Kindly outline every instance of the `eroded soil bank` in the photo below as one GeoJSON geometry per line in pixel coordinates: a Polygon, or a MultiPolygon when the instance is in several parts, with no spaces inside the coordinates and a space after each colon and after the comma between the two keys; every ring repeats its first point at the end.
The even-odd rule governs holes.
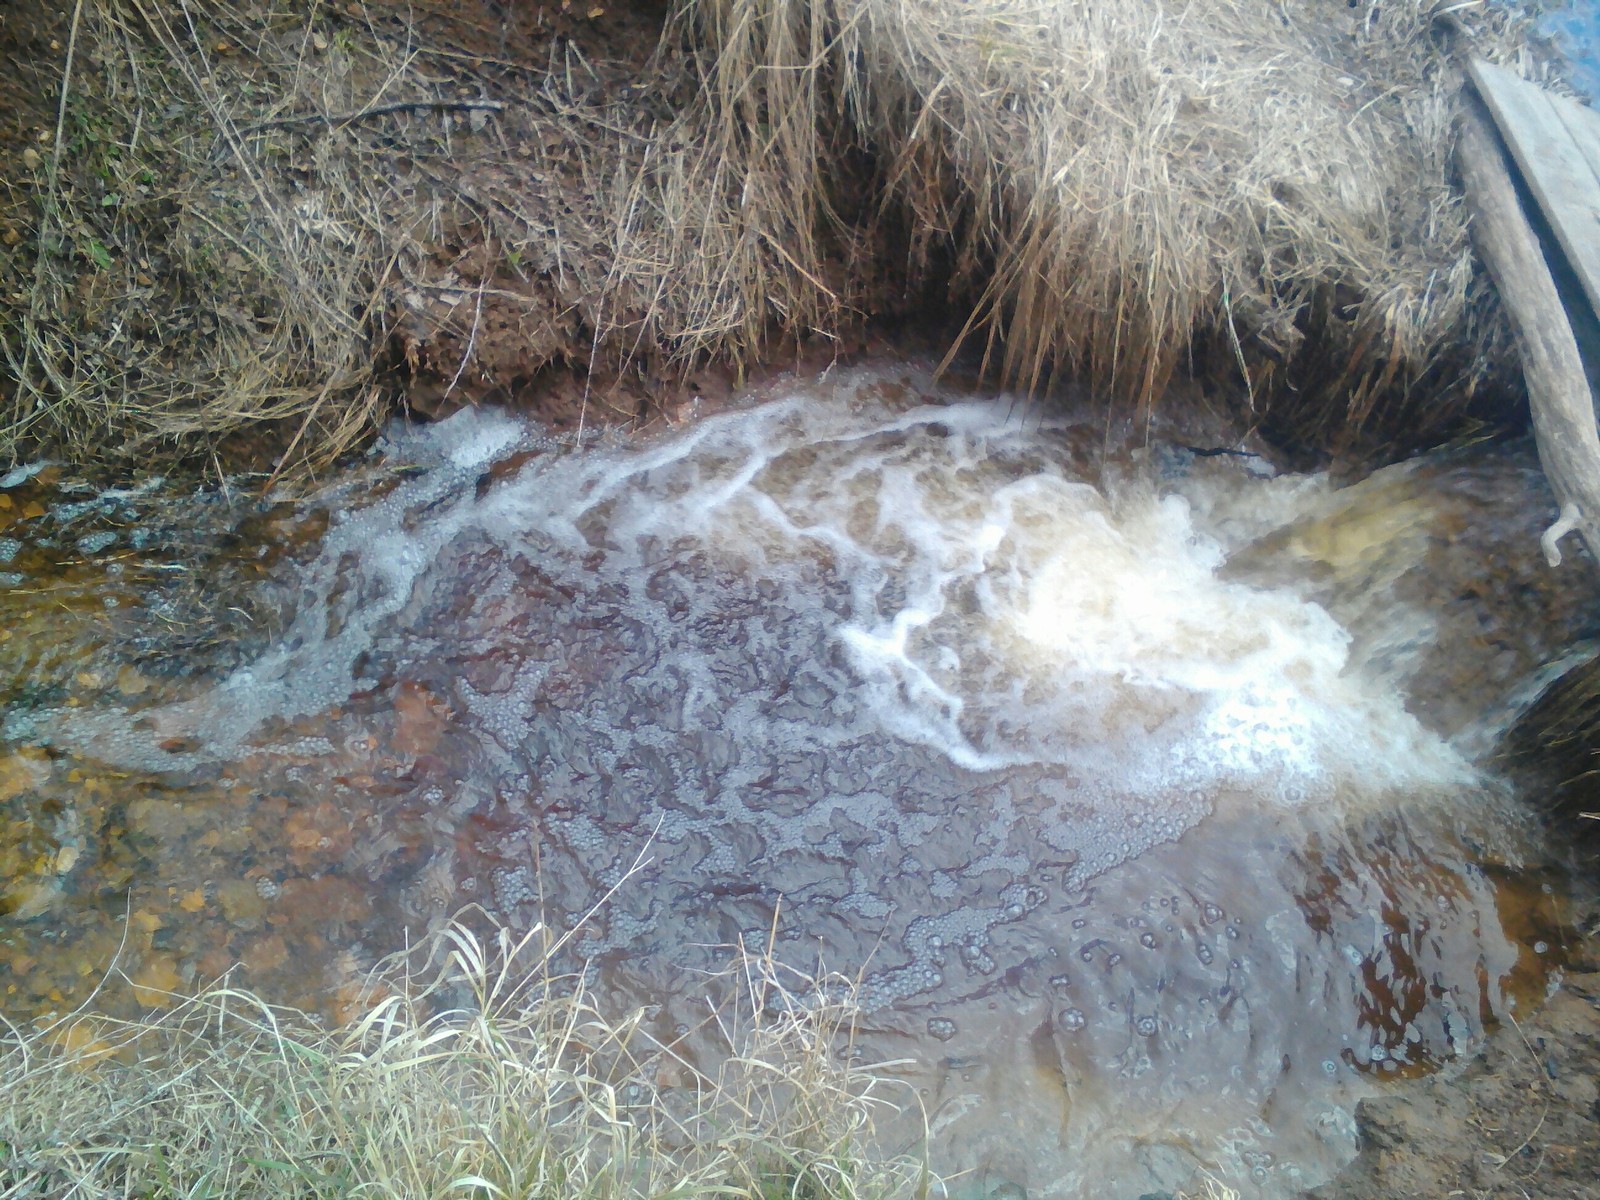
{"type": "MultiPolygon", "coordinates": [[[[1105,9],[842,0],[815,6],[741,0],[605,3],[226,4],[102,0],[67,10],[25,0],[2,15],[0,259],[7,383],[0,432],[6,452],[147,462],[152,454],[306,468],[373,437],[385,413],[408,407],[427,414],[490,398],[559,420],[635,421],[714,368],[732,376],[806,353],[847,356],[864,334],[910,322],[986,357],[992,380],[1026,389],[1077,376],[1128,412],[1163,402],[1168,382],[1192,374],[1285,440],[1314,451],[1357,445],[1392,457],[1445,436],[1460,420],[1505,417],[1514,374],[1507,335],[1471,253],[1450,159],[1460,76],[1424,2],[1137,4],[1105,9]]],[[[1491,7],[1463,13],[1475,51],[1546,76],[1516,9],[1491,7]]]]}

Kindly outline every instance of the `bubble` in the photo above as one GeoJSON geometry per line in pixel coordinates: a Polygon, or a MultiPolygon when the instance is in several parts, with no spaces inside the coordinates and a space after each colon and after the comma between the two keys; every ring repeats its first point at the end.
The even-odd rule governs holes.
{"type": "Polygon", "coordinates": [[[1203,965],[1209,965],[1213,962],[1214,956],[1213,952],[1210,946],[1203,942],[1199,942],[1196,947],[1196,956],[1203,965]]]}
{"type": "Polygon", "coordinates": [[[936,1017],[928,1020],[927,1027],[929,1034],[940,1041],[948,1041],[956,1036],[958,1029],[954,1021],[947,1018],[936,1017]]]}
{"type": "Polygon", "coordinates": [[[1375,1044],[1368,1050],[1368,1059],[1370,1062],[1377,1063],[1383,1062],[1388,1056],[1388,1051],[1382,1044],[1375,1044]]]}
{"type": "Polygon", "coordinates": [[[1081,1009],[1075,1007],[1063,1010],[1058,1016],[1058,1023],[1062,1030],[1069,1033],[1075,1033],[1080,1031],[1087,1025],[1086,1016],[1081,1009]]]}
{"type": "Polygon", "coordinates": [[[1049,978],[1049,985],[1056,990],[1064,992],[1070,988],[1071,984],[1070,976],[1063,974],[1059,974],[1049,978]]]}
{"type": "Polygon", "coordinates": [[[1321,1065],[1324,1074],[1332,1077],[1336,1075],[1338,1070],[1337,1063],[1331,1059],[1324,1059],[1321,1065]]]}
{"type": "Polygon", "coordinates": [[[1231,924],[1225,927],[1225,934],[1229,939],[1234,940],[1240,939],[1241,934],[1237,926],[1231,924]]]}
{"type": "Polygon", "coordinates": [[[1139,1036],[1148,1038],[1155,1035],[1159,1027],[1157,1019],[1154,1015],[1139,1015],[1134,1022],[1134,1030],[1139,1036]]]}
{"type": "Polygon", "coordinates": [[[1156,937],[1153,933],[1148,932],[1141,934],[1139,939],[1140,945],[1147,949],[1156,949],[1158,942],[1156,937]]]}
{"type": "Polygon", "coordinates": [[[1545,954],[1548,950],[1548,944],[1543,940],[1536,940],[1533,945],[1533,949],[1536,954],[1545,954]]]}
{"type": "Polygon", "coordinates": [[[1221,908],[1213,903],[1208,902],[1203,905],[1203,921],[1207,924],[1213,924],[1223,919],[1224,914],[1221,908]]]}

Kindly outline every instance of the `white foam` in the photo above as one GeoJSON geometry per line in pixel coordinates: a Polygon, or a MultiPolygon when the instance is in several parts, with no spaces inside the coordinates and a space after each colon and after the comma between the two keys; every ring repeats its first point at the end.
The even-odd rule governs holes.
{"type": "MultiPolygon", "coordinates": [[[[1068,769],[1105,831],[1099,861],[1110,862],[1189,827],[1219,790],[1244,791],[1275,804],[1459,784],[1471,775],[1466,764],[1412,720],[1394,691],[1345,670],[1349,637],[1324,611],[1288,589],[1266,590],[1223,579],[1218,570],[1245,511],[1254,534],[1317,487],[1239,471],[1218,488],[1190,484],[1188,496],[1144,478],[1107,486],[1075,447],[1071,425],[1026,425],[1008,401],[899,406],[873,397],[877,378],[861,373],[642,444],[574,453],[549,450],[482,490],[479,478],[500,456],[537,443],[531,430],[507,415],[468,410],[395,444],[427,469],[369,507],[344,513],[300,581],[295,617],[278,645],[204,696],[144,716],[160,735],[199,739],[207,757],[233,756],[269,719],[303,716],[341,703],[366,683],[357,666],[378,637],[395,638],[417,589],[448,586],[461,543],[478,539],[512,556],[604,550],[602,574],[623,582],[666,554],[699,554],[782,586],[788,604],[823,604],[814,573],[831,578],[833,635],[856,671],[860,708],[883,733],[932,746],[975,773],[1035,764],[1068,769]]],[[[60,714],[58,740],[119,758],[181,767],[115,715],[60,714]]],[[[718,700],[701,664],[683,660],[685,711],[718,700]]],[[[447,638],[449,630],[422,630],[406,636],[447,638]]]]}

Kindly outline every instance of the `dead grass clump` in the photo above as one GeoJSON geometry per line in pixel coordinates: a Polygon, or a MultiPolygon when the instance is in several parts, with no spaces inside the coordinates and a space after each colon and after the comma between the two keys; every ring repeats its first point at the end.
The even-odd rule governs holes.
{"type": "Polygon", "coordinates": [[[610,50],[628,42],[633,58],[598,59],[582,49],[600,27],[580,17],[516,8],[496,58],[474,20],[497,6],[221,4],[211,0],[78,0],[61,66],[59,103],[38,168],[12,179],[0,215],[20,245],[0,262],[1,283],[20,303],[0,317],[0,336],[15,392],[0,414],[0,455],[42,447],[77,457],[148,455],[165,443],[193,451],[241,429],[284,424],[288,465],[321,465],[362,438],[385,407],[378,368],[397,363],[416,405],[433,412],[487,396],[516,397],[550,364],[569,364],[589,375],[667,377],[709,357],[743,365],[758,356],[775,327],[799,334],[838,328],[864,282],[815,246],[817,221],[782,163],[728,157],[716,126],[695,106],[692,75],[664,59],[650,63],[660,24],[610,31],[610,50]]]}
{"type": "MultiPolygon", "coordinates": [[[[749,161],[788,163],[791,210],[828,214],[827,163],[848,136],[878,156],[884,202],[912,227],[913,270],[951,269],[951,293],[972,300],[970,331],[980,334],[1005,383],[1034,389],[1053,371],[1071,369],[1149,403],[1198,340],[1217,346],[1259,392],[1302,382],[1290,370],[1313,322],[1336,329],[1318,364],[1346,387],[1379,370],[1352,416],[1456,346],[1476,347],[1475,280],[1463,208],[1448,176],[1458,77],[1432,36],[1432,0],[1377,4],[1138,0],[1114,4],[1047,4],[1032,0],[828,0],[684,0],[677,18],[685,40],[700,45],[708,93],[727,128],[722,141],[749,161]]],[[[1519,40],[1511,16],[1479,13],[1481,52],[1504,53],[1519,40]]]]}
{"type": "Polygon", "coordinates": [[[73,10],[52,127],[39,169],[13,184],[12,207],[29,222],[31,261],[15,261],[26,298],[0,327],[15,392],[0,429],[3,446],[41,445],[85,459],[134,452],[148,456],[155,441],[224,435],[248,424],[308,415],[321,445],[346,443],[369,422],[376,401],[370,389],[372,325],[380,311],[385,261],[410,230],[364,171],[365,163],[327,158],[315,168],[321,187],[286,187],[285,170],[239,152],[248,136],[239,101],[269,95],[274,106],[289,104],[298,89],[264,78],[268,47],[283,36],[281,23],[249,28],[203,8],[80,0],[73,10]]]}
{"type": "Polygon", "coordinates": [[[1519,716],[1498,747],[1500,763],[1518,782],[1522,791],[1575,856],[1600,865],[1600,657],[1591,645],[1581,648],[1585,655],[1546,687],[1519,716]]]}
{"type": "Polygon", "coordinates": [[[0,1038],[0,1179],[6,1195],[269,1196],[438,1196],[592,1198],[735,1196],[805,1200],[864,1200],[925,1191],[921,1169],[911,1162],[869,1163],[871,1083],[835,1056],[836,1041],[847,1034],[847,1011],[836,1005],[809,1006],[769,978],[747,993],[739,1014],[715,1026],[727,1036],[723,1065],[702,1075],[651,1038],[642,1014],[617,1023],[602,1019],[573,981],[550,978],[537,933],[517,941],[503,933],[488,947],[456,925],[435,942],[442,963],[423,989],[403,972],[376,979],[369,1011],[334,1030],[223,985],[139,1024],[84,1017],[0,1038]]]}
{"type": "MultiPolygon", "coordinates": [[[[1431,26],[1435,0],[1059,3],[1007,0],[679,0],[666,27],[651,4],[540,6],[425,0],[306,6],[282,0],[76,0],[30,168],[0,173],[1,346],[12,393],[0,401],[0,453],[147,458],[161,446],[206,450],[238,430],[280,427],[274,451],[288,467],[320,465],[362,439],[394,393],[426,413],[488,398],[549,403],[551,367],[582,383],[563,420],[634,418],[644,397],[711,360],[741,372],[786,339],[841,339],[869,317],[953,313],[1001,383],[1030,391],[1065,373],[1148,406],[1180,367],[1240,385],[1263,420],[1322,447],[1382,418],[1416,436],[1444,430],[1507,346],[1471,256],[1449,165],[1459,78],[1431,26]]],[[[1501,59],[1518,52],[1520,17],[1448,6],[1476,23],[1476,51],[1501,59]]]]}

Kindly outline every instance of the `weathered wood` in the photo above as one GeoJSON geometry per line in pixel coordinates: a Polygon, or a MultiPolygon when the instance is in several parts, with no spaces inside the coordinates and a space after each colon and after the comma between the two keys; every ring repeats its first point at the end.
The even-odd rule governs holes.
{"type": "Polygon", "coordinates": [[[1469,64],[1469,72],[1500,129],[1509,148],[1567,258],[1572,265],[1595,313],[1600,316],[1600,115],[1574,101],[1551,94],[1504,69],[1474,57],[1469,64]]]}
{"type": "Polygon", "coordinates": [[[1592,172],[1600,179],[1600,113],[1586,107],[1569,103],[1564,103],[1556,107],[1556,112],[1592,172]]]}
{"type": "Polygon", "coordinates": [[[1560,564],[1559,539],[1573,529],[1581,533],[1594,559],[1600,563],[1600,437],[1583,360],[1538,238],[1521,207],[1509,165],[1491,120],[1479,105],[1468,106],[1457,151],[1458,167],[1474,214],[1473,234],[1479,253],[1495,282],[1518,341],[1540,459],[1560,511],[1560,519],[1546,531],[1541,543],[1552,566],[1560,564]]]}

